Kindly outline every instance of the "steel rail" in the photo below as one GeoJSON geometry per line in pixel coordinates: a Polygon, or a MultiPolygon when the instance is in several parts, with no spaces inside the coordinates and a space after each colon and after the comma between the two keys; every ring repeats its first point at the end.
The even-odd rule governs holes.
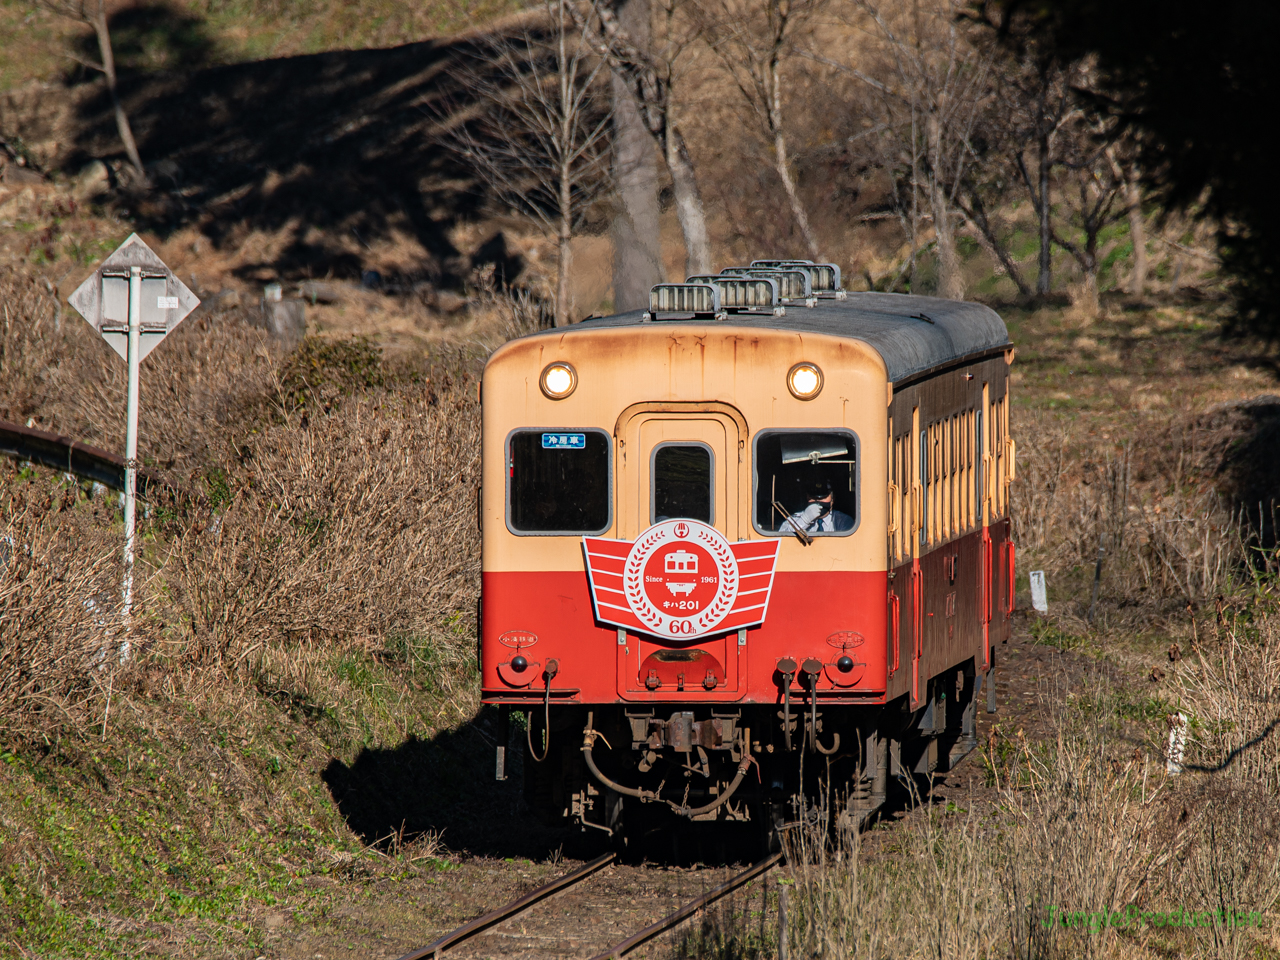
{"type": "MultiPolygon", "coordinates": [[[[125,461],[123,457],[73,439],[5,421],[0,421],[0,454],[70,473],[117,490],[124,490],[125,461]]],[[[140,472],[138,478],[138,490],[141,494],[152,481],[146,472],[140,472]]]]}
{"type": "Polygon", "coordinates": [[[656,936],[678,925],[704,907],[725,896],[776,866],[783,860],[783,854],[777,852],[683,906],[673,913],[640,931],[606,951],[595,955],[591,960],[616,960],[656,936]]]}
{"type": "Polygon", "coordinates": [[[611,852],[605,854],[510,903],[473,920],[455,929],[422,948],[404,955],[398,960],[423,960],[428,957],[437,958],[447,949],[488,928],[514,916],[547,898],[579,882],[614,861],[616,854],[611,852]]]}

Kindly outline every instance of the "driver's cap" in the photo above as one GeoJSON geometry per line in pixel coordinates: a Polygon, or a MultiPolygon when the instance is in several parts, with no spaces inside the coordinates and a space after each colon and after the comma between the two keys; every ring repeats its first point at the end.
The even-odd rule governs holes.
{"type": "Polygon", "coordinates": [[[824,499],[834,491],[830,481],[821,477],[815,477],[805,482],[804,486],[808,499],[813,500],[819,500],[824,499]]]}

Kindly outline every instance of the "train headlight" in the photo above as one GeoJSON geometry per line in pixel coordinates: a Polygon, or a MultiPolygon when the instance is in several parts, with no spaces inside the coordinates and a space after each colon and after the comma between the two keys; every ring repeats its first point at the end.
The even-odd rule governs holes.
{"type": "Polygon", "coordinates": [[[812,363],[803,362],[793,365],[787,374],[787,384],[790,391],[797,399],[806,400],[812,399],[820,393],[823,385],[823,376],[819,367],[812,363]]]}
{"type": "Polygon", "coordinates": [[[543,371],[540,378],[540,388],[547,397],[554,400],[562,399],[570,395],[577,386],[577,377],[576,372],[570,364],[561,362],[549,364],[543,371]]]}

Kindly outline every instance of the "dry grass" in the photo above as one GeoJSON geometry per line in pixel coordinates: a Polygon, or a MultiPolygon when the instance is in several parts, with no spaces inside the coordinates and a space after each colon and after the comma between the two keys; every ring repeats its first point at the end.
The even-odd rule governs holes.
{"type": "Polygon", "coordinates": [[[112,597],[119,593],[119,567],[116,542],[94,523],[88,511],[75,509],[79,491],[72,485],[17,481],[13,471],[0,482],[0,653],[0,716],[6,733],[30,734],[63,727],[83,730],[102,719],[112,678],[107,657],[115,633],[112,597]]]}
{"type": "MultiPolygon", "coordinates": [[[[228,457],[236,437],[244,431],[275,384],[282,358],[274,353],[264,333],[249,326],[242,311],[207,314],[202,311],[179,326],[143,363],[140,384],[139,452],[146,465],[174,484],[185,484],[215,461],[228,457]]],[[[0,372],[0,419],[24,423],[112,450],[122,449],[126,422],[127,367],[86,322],[58,300],[53,288],[30,274],[9,270],[0,274],[0,372]]]]}
{"type": "Polygon", "coordinates": [[[1002,760],[985,758],[1000,787],[995,805],[959,798],[945,806],[931,803],[886,834],[842,836],[834,847],[802,832],[792,836],[791,859],[795,888],[790,929],[793,956],[856,958],[991,957],[1041,958],[1195,956],[1229,958],[1265,955],[1271,924],[1235,925],[1210,915],[1218,909],[1267,915],[1280,900],[1280,836],[1275,827],[1280,801],[1253,786],[1230,789],[1217,782],[1165,777],[1162,766],[1133,758],[1109,722],[1114,706],[1102,698],[1062,709],[1054,742],[1025,745],[1002,760]],[[1183,927],[1126,919],[1126,912],[1170,914],[1197,914],[1197,924],[1183,927]]]}
{"type": "MultiPolygon", "coordinates": [[[[328,766],[428,741],[472,717],[476,708],[474,613],[479,586],[477,362],[486,344],[538,323],[537,304],[488,290],[469,343],[390,363],[368,341],[310,339],[294,355],[281,355],[236,311],[190,319],[144,363],[140,452],[159,481],[140,519],[134,615],[128,632],[119,617],[122,521],[118,496],[40,468],[9,466],[0,475],[0,829],[0,943],[50,956],[115,955],[115,917],[130,917],[131,937],[192,937],[261,945],[254,904],[272,903],[285,875],[328,874],[335,856],[352,863],[363,854],[324,784],[328,766]],[[122,664],[117,653],[127,637],[133,655],[122,664]]],[[[10,321],[0,333],[0,415],[119,449],[124,427],[124,366],[79,319],[61,315],[45,287],[13,273],[0,279],[0,297],[10,321]]],[[[377,871],[431,870],[442,853],[440,836],[419,830],[388,837],[370,862],[377,871]]]]}
{"type": "Polygon", "coordinates": [[[473,603],[479,562],[474,518],[465,506],[477,487],[479,432],[474,410],[474,383],[464,375],[435,384],[428,382],[393,392],[378,389],[353,398],[326,414],[308,408],[285,414],[243,438],[235,471],[227,473],[227,500],[192,517],[156,557],[151,596],[165,625],[155,638],[154,655],[174,664],[216,667],[234,675],[264,670],[290,682],[300,682],[299,663],[310,649],[378,648],[389,634],[425,635],[450,633],[445,624],[473,603]]]}
{"type": "MultiPolygon", "coordinates": [[[[139,527],[142,547],[132,640],[136,656],[128,668],[85,671],[86,659],[118,641],[119,514],[114,495],[92,498],[87,489],[44,471],[28,469],[0,481],[0,518],[13,555],[0,581],[0,630],[6,638],[0,693],[6,735],[100,726],[106,708],[102,688],[159,691],[175,698],[225,683],[325,704],[353,670],[345,658],[378,656],[448,684],[460,708],[474,698],[459,685],[470,678],[479,548],[474,519],[479,457],[474,351],[442,353],[424,365],[390,371],[368,343],[313,341],[292,357],[281,356],[237,315],[229,313],[185,325],[144,365],[140,451],[168,487],[155,496],[139,527]]],[[[123,431],[124,367],[81,321],[59,316],[50,297],[27,278],[9,276],[0,297],[12,319],[0,341],[0,415],[115,447],[123,431]]],[[[488,294],[495,325],[527,321],[531,305],[516,301],[502,318],[498,294],[488,294]]]]}
{"type": "Polygon", "coordinates": [[[1274,598],[1264,595],[1251,602],[1221,608],[1213,631],[1193,647],[1191,660],[1179,673],[1180,690],[1192,719],[1190,743],[1195,769],[1211,772],[1236,785],[1259,786],[1273,795],[1280,795],[1280,620],[1270,608],[1274,598]]]}
{"type": "MultiPolygon", "coordinates": [[[[1189,457],[1183,456],[1184,466],[1169,475],[1153,459],[1177,461],[1186,451],[1165,449],[1136,436],[1116,440],[1091,436],[1083,426],[1043,413],[1028,413],[1019,417],[1019,478],[1013,503],[1014,533],[1022,569],[1042,567],[1056,580],[1068,582],[1077,597],[1090,597],[1089,585],[1102,549],[1106,588],[1102,605],[1103,618],[1116,627],[1130,627],[1141,619],[1227,592],[1250,578],[1246,568],[1248,525],[1215,489],[1212,476],[1195,472],[1189,457]]],[[[1062,615],[1082,628],[1090,604],[1080,600],[1062,615]]],[[[1167,434],[1168,425],[1157,425],[1157,434],[1167,434]]]]}
{"type": "MultiPolygon", "coordinates": [[[[212,791],[183,798],[181,816],[201,830],[212,818],[227,844],[302,823],[328,837],[341,827],[306,756],[354,758],[364,746],[395,747],[469,718],[475,708],[472,619],[478,587],[476,354],[543,321],[536,302],[502,295],[480,277],[470,319],[452,332],[464,345],[394,367],[365,341],[311,340],[293,357],[280,356],[234,311],[189,322],[146,362],[142,450],[169,486],[145,518],[133,660],[121,667],[113,655],[122,636],[113,605],[120,573],[118,505],[44,470],[12,470],[0,477],[0,537],[8,558],[0,578],[0,737],[21,752],[61,739],[63,753],[114,745],[125,753],[109,777],[127,794],[141,760],[121,738],[183,745],[171,760],[212,791]]],[[[1092,700],[1046,690],[1057,733],[1045,743],[997,736],[984,757],[998,801],[925,805],[890,830],[828,844],[798,835],[793,852],[793,957],[1120,957],[1260,955],[1259,932],[1215,922],[1182,930],[1054,923],[1058,911],[1275,910],[1280,752],[1280,623],[1265,570],[1257,579],[1231,509],[1215,497],[1196,436],[1177,432],[1180,413],[1140,423],[1128,437],[1097,437],[1081,423],[1034,412],[1022,415],[1015,519],[1021,569],[1043,565],[1062,592],[1049,625],[1118,641],[1156,618],[1171,623],[1190,603],[1220,616],[1195,628],[1174,679],[1181,706],[1194,721],[1187,774],[1167,779],[1158,751],[1164,720],[1150,719],[1137,757],[1106,683],[1092,700]],[[1101,613],[1090,629],[1083,620],[1100,537],[1107,550],[1101,613]]],[[[10,319],[0,336],[0,415],[118,447],[123,428],[123,364],[32,280],[10,274],[0,294],[10,319]]],[[[44,864],[74,863],[45,821],[13,814],[25,841],[0,855],[0,886],[34,918],[66,916],[50,905],[44,864]]],[[[409,860],[439,855],[440,836],[389,837],[390,854],[409,860]]],[[[152,870],[142,856],[134,866],[98,866],[95,883],[152,870]]],[[[0,765],[0,798],[35,789],[0,765]]],[[[288,856],[317,864],[339,854],[298,845],[288,856]]],[[[41,794],[38,809],[69,818],[88,816],[41,794]]],[[[60,896],[75,904],[77,868],[60,873],[60,896]]],[[[730,957],[748,937],[732,934],[712,954],[730,957]]],[[[229,904],[244,895],[213,883],[209,888],[229,904]]],[[[122,893],[114,908],[128,915],[133,901],[122,893]]],[[[218,899],[208,916],[229,917],[218,899]]]]}

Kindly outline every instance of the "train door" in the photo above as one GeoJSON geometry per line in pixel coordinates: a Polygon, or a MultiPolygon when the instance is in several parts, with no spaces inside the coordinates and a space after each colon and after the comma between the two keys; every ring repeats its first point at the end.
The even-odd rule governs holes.
{"type": "Polygon", "coordinates": [[[978,492],[981,530],[978,572],[979,619],[983,650],[983,669],[990,668],[991,642],[990,627],[994,602],[993,592],[994,562],[990,526],[994,504],[991,497],[993,471],[991,453],[992,447],[987,433],[991,421],[989,404],[990,390],[988,383],[983,383],[981,402],[977,411],[975,431],[977,446],[975,486],[978,492]]]}
{"type": "Polygon", "coordinates": [[[913,437],[909,425],[899,434],[891,416],[889,435],[890,477],[888,492],[889,499],[888,548],[890,574],[887,601],[887,673],[891,681],[903,666],[909,666],[912,653],[911,601],[912,541],[916,531],[913,506],[915,495],[912,468],[913,437]]]}
{"type": "MultiPolygon", "coordinates": [[[[742,431],[739,420],[727,413],[701,412],[684,414],[665,411],[641,411],[619,425],[618,536],[633,540],[651,525],[665,520],[687,518],[709,523],[732,542],[739,539],[742,431]]],[[[739,667],[739,634],[722,636],[688,645],[618,632],[618,694],[627,700],[736,699],[745,691],[745,677],[739,667]]]]}
{"type": "Polygon", "coordinates": [[[1015,598],[1014,567],[1014,547],[1009,516],[1009,487],[1013,479],[1013,445],[1009,433],[1009,395],[1006,387],[1005,393],[990,404],[990,426],[992,476],[990,481],[993,519],[991,525],[992,559],[991,568],[991,621],[995,626],[996,641],[1006,640],[1009,635],[1009,626],[1015,598]]]}
{"type": "Polygon", "coordinates": [[[926,550],[928,539],[929,509],[927,479],[928,462],[927,451],[927,432],[920,423],[920,410],[917,406],[913,411],[912,433],[915,468],[912,475],[914,509],[913,514],[913,534],[911,538],[911,570],[908,591],[908,601],[910,613],[911,645],[910,708],[915,709],[921,701],[921,681],[920,671],[924,645],[924,578],[920,560],[926,550]]]}

